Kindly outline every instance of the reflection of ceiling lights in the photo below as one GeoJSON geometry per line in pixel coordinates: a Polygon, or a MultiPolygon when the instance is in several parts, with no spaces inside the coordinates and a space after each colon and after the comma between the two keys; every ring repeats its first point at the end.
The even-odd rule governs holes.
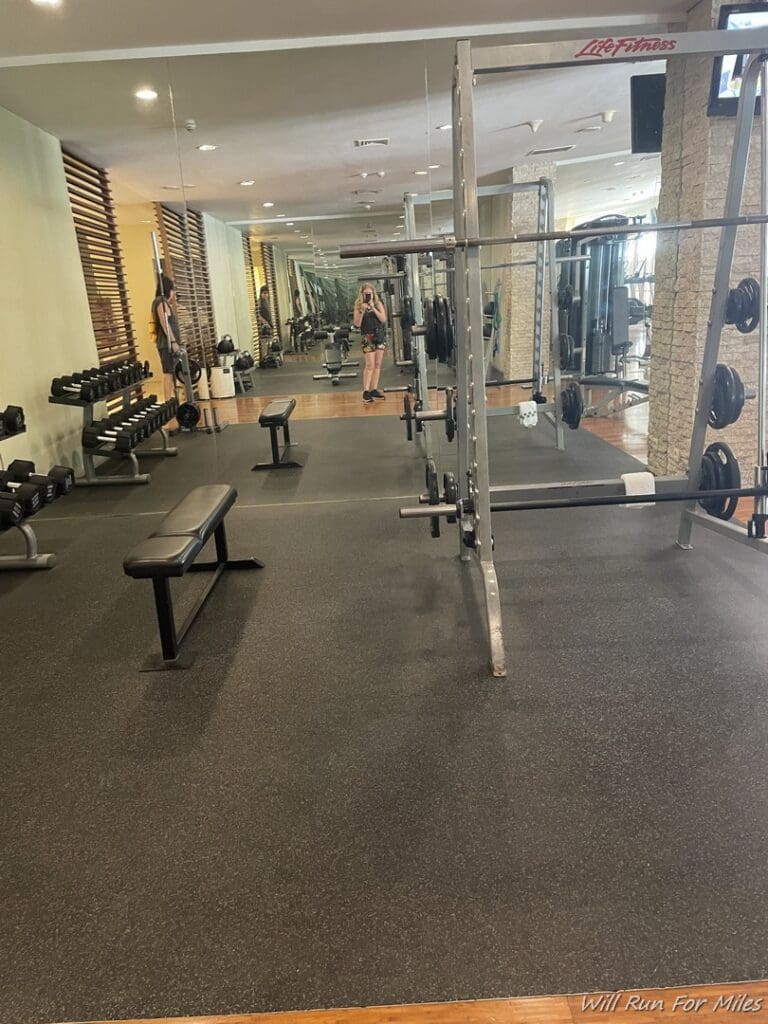
{"type": "Polygon", "coordinates": [[[286,225],[288,227],[293,227],[294,223],[295,222],[287,222],[286,225]]]}
{"type": "Polygon", "coordinates": [[[202,144],[197,147],[197,149],[202,152],[209,152],[217,150],[217,146],[212,144],[202,144]]]}
{"type": "Polygon", "coordinates": [[[278,213],[277,216],[279,218],[285,218],[286,215],[283,213],[278,213]]]}
{"type": "Polygon", "coordinates": [[[425,170],[415,170],[413,173],[418,176],[426,176],[429,172],[425,170]]]}
{"type": "Polygon", "coordinates": [[[301,229],[294,229],[294,233],[300,233],[301,231],[301,229]]]}
{"type": "Polygon", "coordinates": [[[264,208],[270,208],[274,207],[274,203],[275,202],[267,201],[262,204],[264,208]]]}
{"type": "Polygon", "coordinates": [[[239,185],[245,187],[250,187],[256,184],[254,180],[244,180],[239,182],[239,185]]]}
{"type": "Polygon", "coordinates": [[[437,164],[432,164],[430,165],[429,166],[429,170],[435,170],[439,169],[441,165],[437,164]]]}
{"type": "Polygon", "coordinates": [[[137,99],[148,102],[156,100],[158,95],[156,91],[150,87],[142,87],[135,92],[134,95],[137,99]]]}

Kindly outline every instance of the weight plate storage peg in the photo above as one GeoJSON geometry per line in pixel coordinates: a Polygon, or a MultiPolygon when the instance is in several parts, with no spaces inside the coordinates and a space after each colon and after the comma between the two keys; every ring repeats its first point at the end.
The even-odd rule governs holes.
{"type": "Polygon", "coordinates": [[[584,409],[583,399],[580,386],[572,380],[561,394],[561,408],[562,420],[572,429],[578,429],[584,409]]]}

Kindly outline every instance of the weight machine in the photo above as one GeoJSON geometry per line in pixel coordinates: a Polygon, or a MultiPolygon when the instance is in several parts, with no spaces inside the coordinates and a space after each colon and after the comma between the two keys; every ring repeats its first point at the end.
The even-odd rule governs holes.
{"type": "MultiPolygon", "coordinates": [[[[768,98],[768,28],[743,30],[715,30],[650,36],[562,41],[473,49],[469,40],[457,41],[453,86],[454,235],[386,243],[346,245],[339,250],[342,258],[452,250],[456,264],[457,328],[457,393],[458,477],[441,498],[432,482],[427,506],[400,509],[401,518],[455,519],[459,525],[461,559],[477,561],[483,584],[492,675],[507,675],[498,580],[494,562],[491,513],[526,509],[678,501],[683,503],[677,539],[680,548],[689,549],[693,525],[700,525],[764,553],[768,552],[768,453],[766,449],[766,394],[768,382],[768,335],[765,312],[766,278],[768,271],[768,103],[762,102],[762,135],[761,214],[740,214],[758,80],[762,81],[763,96],[768,98]],[[583,231],[549,231],[498,237],[479,237],[474,98],[475,77],[518,71],[656,59],[661,55],[752,54],[743,77],[723,216],[697,220],[589,229],[589,235],[720,228],[721,234],[686,477],[655,481],[652,492],[628,496],[626,480],[590,481],[503,488],[514,500],[493,501],[489,475],[480,253],[482,245],[580,240],[583,231]],[[742,488],[719,443],[704,450],[706,432],[713,410],[720,339],[734,289],[729,289],[737,227],[761,224],[760,343],[758,429],[758,464],[754,473],[755,486],[742,488]],[[754,497],[754,512],[747,532],[726,520],[740,497],[754,497]],[[709,514],[695,508],[699,501],[709,514]]],[[[550,359],[557,368],[558,324],[554,317],[550,339],[550,359]]]]}

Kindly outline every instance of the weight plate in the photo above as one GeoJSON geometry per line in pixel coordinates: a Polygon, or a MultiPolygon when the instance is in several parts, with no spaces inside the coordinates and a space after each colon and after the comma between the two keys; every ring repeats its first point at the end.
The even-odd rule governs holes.
{"type": "MultiPolygon", "coordinates": [[[[706,450],[702,458],[698,484],[699,490],[712,490],[738,488],[742,485],[738,463],[731,448],[723,442],[713,442],[706,450]]],[[[727,520],[732,517],[737,507],[738,496],[703,498],[698,502],[706,512],[716,518],[727,520]]]]}
{"type": "Polygon", "coordinates": [[[192,403],[185,403],[179,405],[177,410],[176,417],[180,426],[187,429],[190,429],[196,426],[200,419],[201,413],[199,407],[192,403]]]}
{"type": "Polygon", "coordinates": [[[452,442],[454,438],[456,426],[453,388],[446,388],[446,410],[445,429],[448,442],[452,442]]]}
{"type": "Polygon", "coordinates": [[[428,359],[434,359],[438,357],[437,344],[437,336],[434,313],[434,307],[432,301],[426,300],[424,304],[425,345],[428,359]]]}
{"type": "MultiPolygon", "coordinates": [[[[453,473],[445,473],[443,478],[444,494],[443,499],[446,504],[456,505],[458,501],[458,486],[455,477],[453,473]]],[[[448,515],[447,522],[451,524],[457,523],[457,515],[448,515]]]]}
{"type": "Polygon", "coordinates": [[[412,441],[413,439],[413,419],[414,419],[410,402],[409,395],[405,394],[403,397],[403,404],[404,414],[402,418],[406,424],[406,432],[407,440],[412,441]]]}
{"type": "Polygon", "coordinates": [[[582,394],[579,386],[576,382],[571,381],[565,390],[561,392],[561,408],[562,420],[568,425],[570,429],[577,429],[580,423],[584,408],[582,394]]]}

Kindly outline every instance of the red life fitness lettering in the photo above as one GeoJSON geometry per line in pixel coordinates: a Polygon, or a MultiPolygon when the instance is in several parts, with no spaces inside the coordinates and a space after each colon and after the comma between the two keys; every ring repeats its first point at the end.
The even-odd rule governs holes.
{"type": "Polygon", "coordinates": [[[669,39],[658,37],[627,37],[616,39],[612,37],[592,39],[578,52],[574,55],[574,59],[587,58],[615,57],[623,53],[627,54],[674,51],[677,47],[677,40],[673,38],[669,39]]]}

